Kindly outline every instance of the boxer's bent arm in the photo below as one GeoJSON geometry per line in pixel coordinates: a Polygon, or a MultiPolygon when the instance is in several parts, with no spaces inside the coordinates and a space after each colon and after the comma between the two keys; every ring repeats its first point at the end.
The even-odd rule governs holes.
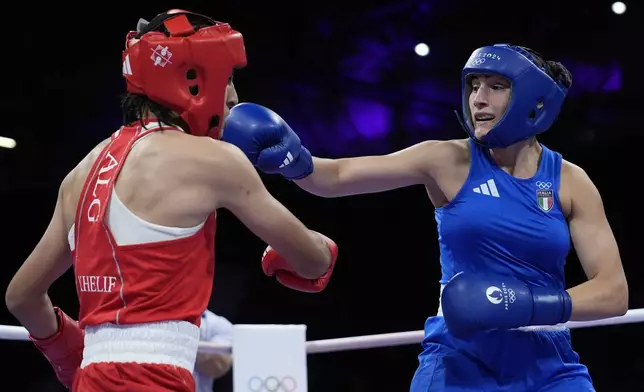
{"type": "MultiPolygon", "coordinates": [[[[218,343],[226,343],[230,344],[233,338],[233,325],[226,317],[219,316],[206,309],[204,318],[201,326],[202,330],[201,339],[206,341],[218,343]]],[[[214,354],[198,353],[194,368],[200,373],[211,379],[217,379],[222,377],[230,371],[232,367],[232,355],[228,354],[214,354]]]]}
{"type": "Polygon", "coordinates": [[[232,145],[221,143],[222,149],[226,149],[226,171],[220,170],[217,180],[213,185],[219,194],[220,206],[229,210],[248,228],[285,258],[298,274],[305,278],[317,278],[325,273],[330,263],[330,252],[326,243],[322,237],[306,228],[297,218],[268,192],[256,171],[242,152],[232,145]]]}
{"type": "Polygon", "coordinates": [[[441,141],[426,141],[388,155],[347,158],[333,160],[313,157],[314,169],[312,174],[302,179],[294,181],[299,187],[313,194],[323,197],[335,197],[380,192],[403,187],[420,184],[425,184],[432,171],[432,166],[436,164],[442,149],[441,141]]]}
{"type": "Polygon", "coordinates": [[[12,279],[7,289],[5,299],[7,307],[25,328],[36,338],[43,338],[53,335],[58,329],[57,320],[52,304],[47,294],[48,290],[53,283],[57,279],[71,267],[72,259],[68,243],[66,226],[64,222],[64,213],[65,185],[68,181],[69,175],[60,187],[54,214],[49,225],[40,241],[12,279]]]}
{"type": "Polygon", "coordinates": [[[572,313],[571,320],[582,321],[623,315],[628,309],[628,288],[617,244],[611,228],[606,217],[601,197],[596,187],[586,173],[579,167],[566,162],[563,172],[568,171],[567,179],[562,174],[562,181],[569,181],[572,186],[572,208],[569,220],[569,226],[573,243],[578,257],[587,277],[588,281],[568,290],[572,300],[572,313]]]}

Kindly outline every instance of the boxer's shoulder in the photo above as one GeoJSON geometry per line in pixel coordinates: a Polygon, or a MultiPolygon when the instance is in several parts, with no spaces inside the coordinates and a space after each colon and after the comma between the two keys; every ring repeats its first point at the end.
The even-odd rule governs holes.
{"type": "Polygon", "coordinates": [[[123,170],[139,173],[143,175],[152,175],[156,178],[162,177],[167,180],[176,178],[184,182],[192,179],[200,181],[202,176],[212,173],[214,169],[223,169],[226,165],[228,157],[228,144],[220,142],[208,137],[200,137],[176,131],[166,131],[164,132],[155,132],[136,142],[133,146],[124,164],[123,170]]]}
{"type": "Polygon", "coordinates": [[[164,162],[158,166],[164,168],[156,172],[165,173],[164,176],[179,179],[182,185],[206,191],[215,192],[208,197],[216,199],[229,188],[237,188],[238,182],[250,177],[255,177],[259,178],[256,170],[243,152],[237,147],[229,143],[207,137],[199,137],[188,135],[180,135],[158,151],[164,162]]]}
{"type": "Polygon", "coordinates": [[[574,205],[578,202],[590,199],[595,199],[601,201],[601,197],[594,183],[585,170],[581,167],[569,161],[562,159],[560,183],[559,184],[559,198],[564,215],[569,218],[572,213],[574,205]]]}
{"type": "Polygon", "coordinates": [[[159,195],[164,201],[191,216],[211,212],[215,209],[225,190],[225,184],[233,177],[238,176],[239,161],[245,163],[253,170],[245,155],[234,146],[208,137],[201,137],[179,132],[159,132],[150,135],[135,145],[123,165],[122,171],[115,190],[127,200],[127,192],[136,192],[141,188],[147,189],[150,196],[159,195]]]}
{"type": "Polygon", "coordinates": [[[101,153],[110,142],[112,138],[107,138],[98,144],[93,148],[90,151],[77,165],[67,176],[76,180],[78,176],[84,182],[86,176],[88,172],[89,172],[101,153]]]}
{"type": "Polygon", "coordinates": [[[173,150],[167,156],[167,162],[175,164],[179,162],[186,166],[182,172],[185,174],[191,173],[196,180],[215,179],[226,177],[235,176],[240,169],[252,168],[252,165],[244,153],[237,147],[229,143],[207,137],[198,137],[187,135],[183,136],[188,136],[172,142],[168,147],[173,150]]]}
{"type": "Polygon", "coordinates": [[[468,164],[469,160],[469,146],[466,138],[454,140],[428,141],[423,143],[425,151],[426,161],[432,174],[438,174],[436,171],[447,168],[452,168],[460,164],[468,164]]]}
{"type": "Polygon", "coordinates": [[[218,140],[207,138],[201,138],[208,140],[203,140],[199,145],[197,154],[195,154],[194,161],[195,167],[198,172],[194,175],[201,175],[204,180],[216,183],[217,186],[221,185],[228,184],[237,179],[251,175],[255,176],[257,172],[246,155],[235,145],[218,140]]]}
{"type": "Polygon", "coordinates": [[[469,139],[455,139],[451,140],[447,140],[439,142],[441,152],[444,158],[451,160],[454,162],[469,161],[470,149],[469,139]]]}
{"type": "Polygon", "coordinates": [[[63,179],[59,188],[59,198],[62,203],[65,224],[69,230],[73,223],[77,204],[80,198],[81,193],[88,175],[96,160],[104,149],[109,143],[112,138],[107,138],[95,146],[63,179]]]}
{"type": "Polygon", "coordinates": [[[589,177],[583,168],[565,159],[562,159],[561,170],[561,174],[562,180],[566,179],[576,181],[585,181],[589,180],[589,177]]]}

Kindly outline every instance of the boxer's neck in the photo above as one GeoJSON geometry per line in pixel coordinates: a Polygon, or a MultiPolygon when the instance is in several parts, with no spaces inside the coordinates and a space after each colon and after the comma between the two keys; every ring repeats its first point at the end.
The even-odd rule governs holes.
{"type": "Polygon", "coordinates": [[[530,138],[505,148],[495,148],[490,150],[490,154],[492,158],[498,166],[511,175],[521,178],[530,178],[535,174],[538,168],[542,151],[541,145],[537,141],[535,137],[530,138]]]}

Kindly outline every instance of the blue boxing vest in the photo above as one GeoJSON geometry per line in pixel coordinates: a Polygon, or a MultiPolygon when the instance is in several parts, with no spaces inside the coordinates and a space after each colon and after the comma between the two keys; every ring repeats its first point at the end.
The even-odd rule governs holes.
{"type": "Polygon", "coordinates": [[[462,188],[450,203],[435,210],[440,249],[440,260],[442,272],[441,284],[445,284],[458,272],[482,273],[510,275],[530,285],[565,289],[564,265],[571,246],[569,228],[560,206],[558,194],[562,160],[561,154],[544,147],[537,172],[531,179],[521,179],[511,176],[495,164],[487,149],[476,144],[470,140],[471,165],[468,177],[462,188]]]}
{"type": "MultiPolygon", "coordinates": [[[[458,272],[511,275],[533,286],[565,288],[564,264],[571,247],[569,228],[560,207],[558,194],[562,161],[561,155],[541,145],[543,149],[537,173],[531,179],[518,179],[508,174],[496,165],[488,150],[470,141],[471,161],[470,171],[463,187],[449,204],[434,211],[438,228],[442,273],[441,284],[445,284],[458,272]]],[[[578,355],[572,350],[569,330],[564,328],[544,328],[532,330],[493,330],[481,332],[468,339],[462,339],[450,334],[442,317],[430,317],[426,320],[422,352],[419,356],[419,365],[410,388],[411,392],[430,391],[463,391],[467,390],[513,392],[538,390],[561,391],[593,391],[591,381],[586,367],[580,364],[578,355]]]]}

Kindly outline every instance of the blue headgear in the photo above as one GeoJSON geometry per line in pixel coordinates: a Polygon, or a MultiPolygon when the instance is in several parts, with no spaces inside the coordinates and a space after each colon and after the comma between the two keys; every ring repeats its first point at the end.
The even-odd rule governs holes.
{"type": "Polygon", "coordinates": [[[545,70],[536,65],[533,54],[521,47],[504,44],[479,48],[473,52],[462,71],[462,124],[472,140],[487,147],[505,147],[543,132],[552,126],[560,111],[567,93],[567,87],[559,84],[548,75],[545,70]],[[510,101],[503,116],[486,135],[479,139],[475,137],[472,117],[469,106],[469,98],[472,87],[470,82],[472,74],[494,74],[502,76],[511,81],[511,94],[510,101]]]}

